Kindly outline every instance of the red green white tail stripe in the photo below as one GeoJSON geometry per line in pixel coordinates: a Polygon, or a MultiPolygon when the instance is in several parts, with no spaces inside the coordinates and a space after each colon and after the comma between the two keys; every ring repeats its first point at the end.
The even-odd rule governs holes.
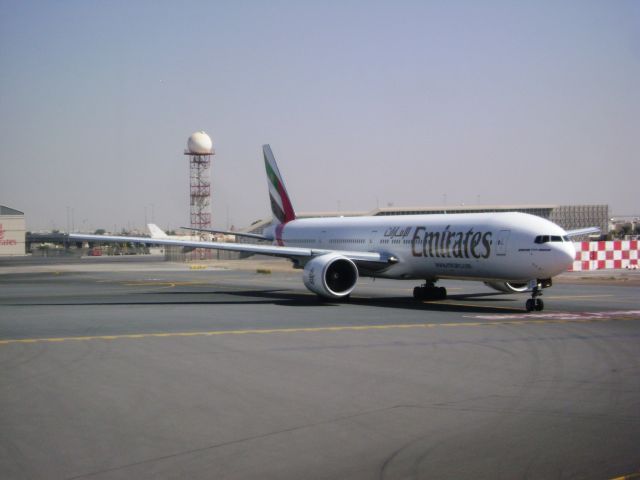
{"type": "Polygon", "coordinates": [[[283,224],[295,219],[295,213],[276,163],[273,154],[269,145],[263,145],[263,152],[268,182],[269,191],[271,206],[274,218],[280,223],[283,224]]]}

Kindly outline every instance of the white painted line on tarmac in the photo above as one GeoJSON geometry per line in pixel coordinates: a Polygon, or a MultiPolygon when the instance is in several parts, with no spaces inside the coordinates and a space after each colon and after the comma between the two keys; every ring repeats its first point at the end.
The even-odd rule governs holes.
{"type": "Polygon", "coordinates": [[[469,315],[464,317],[488,320],[527,320],[538,319],[542,320],[546,319],[551,320],[603,320],[623,318],[640,318],[640,310],[621,310],[617,311],[589,312],[560,312],[538,313],[506,314],[482,315],[469,315]]]}

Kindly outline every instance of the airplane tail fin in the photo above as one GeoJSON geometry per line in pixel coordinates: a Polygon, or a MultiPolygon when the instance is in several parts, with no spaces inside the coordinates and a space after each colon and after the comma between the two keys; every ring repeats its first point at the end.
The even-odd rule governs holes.
{"type": "Polygon", "coordinates": [[[151,223],[146,225],[151,235],[151,238],[156,239],[167,239],[168,235],[161,229],[156,225],[151,223]]]}
{"type": "Polygon", "coordinates": [[[296,218],[294,210],[273,154],[269,145],[263,145],[263,152],[268,183],[271,206],[272,212],[275,220],[282,224],[286,223],[296,218]]]}

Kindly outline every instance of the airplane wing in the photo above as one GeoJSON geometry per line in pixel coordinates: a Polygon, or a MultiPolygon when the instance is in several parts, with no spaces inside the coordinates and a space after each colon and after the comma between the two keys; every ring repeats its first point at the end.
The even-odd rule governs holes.
{"type": "Polygon", "coordinates": [[[202,232],[214,233],[226,235],[233,235],[237,237],[243,237],[255,239],[266,240],[272,240],[274,239],[263,235],[231,231],[218,230],[212,229],[198,228],[184,227],[180,227],[181,229],[202,232]]]}
{"type": "Polygon", "coordinates": [[[344,256],[355,262],[361,262],[387,264],[396,263],[398,259],[385,253],[371,252],[345,251],[295,247],[215,242],[177,240],[173,239],[160,239],[145,237],[136,237],[78,234],[68,234],[69,239],[73,241],[81,241],[111,243],[131,243],[161,245],[170,245],[191,248],[199,248],[234,251],[287,258],[298,261],[309,258],[332,253],[336,253],[344,256]]]}
{"type": "Polygon", "coordinates": [[[593,233],[600,233],[600,228],[596,227],[588,227],[586,228],[578,229],[566,231],[566,235],[570,237],[582,235],[585,235],[593,233]]]}

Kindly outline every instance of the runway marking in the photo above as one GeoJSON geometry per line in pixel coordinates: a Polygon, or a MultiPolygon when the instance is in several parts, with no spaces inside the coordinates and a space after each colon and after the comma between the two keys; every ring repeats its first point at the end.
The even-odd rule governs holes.
{"type": "MultiPolygon", "coordinates": [[[[515,307],[511,306],[502,306],[483,304],[476,304],[465,302],[448,301],[450,300],[440,301],[436,300],[432,301],[426,301],[421,302],[425,304],[438,305],[447,305],[465,307],[471,307],[483,309],[489,309],[493,310],[497,309],[513,311],[515,307]]],[[[550,296],[544,297],[550,299],[588,299],[598,297],[612,297],[615,295],[604,294],[599,295],[585,295],[563,296],[550,296]]]]}
{"type": "MultiPolygon", "coordinates": [[[[417,329],[471,327],[512,326],[577,323],[582,324],[586,323],[640,320],[640,311],[604,312],[590,313],[586,312],[572,313],[562,313],[518,315],[501,315],[489,317],[503,319],[499,321],[481,322],[429,323],[378,325],[363,325],[320,327],[281,328],[269,329],[223,330],[188,332],[145,333],[112,335],[102,335],[75,337],[62,337],[19,339],[8,339],[0,340],[0,345],[17,344],[49,343],[73,341],[87,341],[155,338],[186,337],[225,336],[250,335],[283,334],[337,332],[377,331],[399,329],[417,329]]],[[[476,316],[471,318],[488,318],[481,316],[476,316]]]]}
{"type": "Polygon", "coordinates": [[[210,285],[209,283],[196,281],[136,281],[132,282],[122,283],[122,285],[127,286],[168,286],[172,287],[179,286],[210,285]]]}
{"type": "Polygon", "coordinates": [[[586,299],[593,298],[612,297],[615,295],[609,294],[597,294],[595,295],[589,295],[557,296],[545,296],[545,298],[550,299],[579,299],[588,298],[586,299]]]}
{"type": "Polygon", "coordinates": [[[472,315],[467,317],[488,320],[524,319],[529,318],[533,315],[538,319],[561,320],[569,320],[574,321],[587,320],[600,320],[604,321],[617,319],[621,317],[626,318],[640,318],[640,310],[628,310],[624,311],[587,312],[566,312],[532,313],[512,314],[482,315],[472,315]]]}
{"type": "Polygon", "coordinates": [[[502,309],[512,311],[514,310],[514,307],[504,306],[486,305],[478,304],[473,304],[466,302],[442,301],[425,301],[422,303],[429,305],[429,304],[434,305],[446,305],[462,307],[471,307],[485,309],[492,309],[490,310],[498,309],[502,309]]]}

